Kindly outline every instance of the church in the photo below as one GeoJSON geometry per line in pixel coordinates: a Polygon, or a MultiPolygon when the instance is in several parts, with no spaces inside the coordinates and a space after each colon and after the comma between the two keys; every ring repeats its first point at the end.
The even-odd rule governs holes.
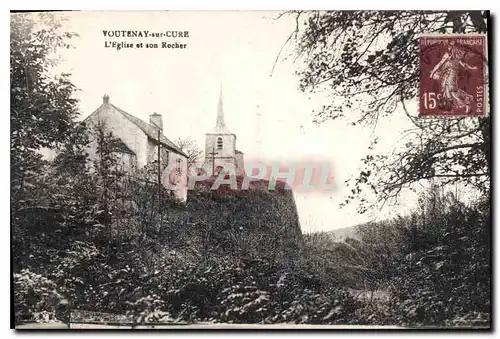
{"type": "Polygon", "coordinates": [[[236,135],[229,130],[225,123],[224,118],[222,86],[221,86],[217,110],[217,117],[215,127],[207,133],[205,135],[205,164],[210,166],[212,170],[212,175],[217,175],[224,166],[228,164],[232,164],[238,174],[244,172],[244,153],[236,149],[236,135]]]}

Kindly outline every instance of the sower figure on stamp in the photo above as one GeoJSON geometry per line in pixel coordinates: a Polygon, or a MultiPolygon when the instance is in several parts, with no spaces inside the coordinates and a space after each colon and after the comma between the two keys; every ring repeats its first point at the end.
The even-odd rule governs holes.
{"type": "Polygon", "coordinates": [[[451,41],[448,47],[448,51],[443,56],[438,64],[433,69],[430,74],[430,78],[440,81],[443,110],[451,111],[452,107],[460,108],[460,109],[465,107],[465,114],[469,113],[471,109],[471,104],[474,97],[470,94],[459,88],[458,83],[458,79],[461,68],[472,70],[477,69],[477,66],[471,66],[465,62],[466,52],[462,50],[451,41]]]}

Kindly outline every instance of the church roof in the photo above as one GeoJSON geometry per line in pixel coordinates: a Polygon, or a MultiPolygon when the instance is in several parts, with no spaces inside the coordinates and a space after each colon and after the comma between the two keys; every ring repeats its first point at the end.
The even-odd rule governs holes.
{"type": "MultiPolygon", "coordinates": [[[[104,96],[103,104],[90,115],[97,114],[101,112],[106,112],[106,110],[113,109],[123,115],[126,119],[130,121],[138,127],[151,139],[158,142],[158,127],[148,123],[128,113],[114,105],[109,102],[109,96],[104,96]]],[[[169,149],[173,151],[186,157],[188,157],[181,149],[161,133],[160,134],[160,144],[169,149]]]]}
{"type": "Polygon", "coordinates": [[[217,116],[216,125],[208,134],[234,134],[229,130],[225,124],[224,117],[223,107],[222,90],[222,84],[221,86],[220,93],[217,112],[217,116]]]}

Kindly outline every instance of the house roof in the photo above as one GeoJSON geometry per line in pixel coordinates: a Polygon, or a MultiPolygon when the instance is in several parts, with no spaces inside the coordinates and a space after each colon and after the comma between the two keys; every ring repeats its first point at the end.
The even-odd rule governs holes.
{"type": "Polygon", "coordinates": [[[134,153],[121,139],[118,139],[114,141],[113,150],[114,150],[121,153],[126,153],[130,154],[135,155],[135,151],[134,153]]]}
{"type": "MultiPolygon", "coordinates": [[[[130,114],[114,105],[109,102],[109,97],[105,97],[102,105],[94,111],[91,115],[97,114],[108,109],[113,109],[123,115],[126,119],[130,121],[138,127],[151,139],[158,142],[158,127],[148,123],[130,114]]],[[[160,131],[160,144],[173,151],[186,157],[188,157],[181,149],[166,137],[160,131]]],[[[90,116],[85,119],[86,121],[90,116]]]]}
{"type": "MultiPolygon", "coordinates": [[[[151,124],[147,123],[140,119],[134,116],[111,104],[109,105],[114,108],[142,130],[147,136],[155,141],[158,141],[158,127],[151,124]]],[[[164,146],[182,155],[188,157],[181,149],[166,137],[160,132],[160,143],[164,146]]]]}

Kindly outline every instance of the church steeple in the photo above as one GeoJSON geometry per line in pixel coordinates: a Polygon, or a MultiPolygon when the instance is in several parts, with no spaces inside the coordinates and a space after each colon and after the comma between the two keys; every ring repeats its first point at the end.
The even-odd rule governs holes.
{"type": "Polygon", "coordinates": [[[218,106],[217,113],[216,127],[221,129],[225,128],[224,118],[223,107],[223,98],[222,85],[222,81],[220,85],[220,90],[218,106]]]}
{"type": "Polygon", "coordinates": [[[242,153],[236,151],[236,135],[229,130],[226,125],[224,119],[223,98],[222,81],[220,84],[220,90],[217,107],[217,111],[216,126],[205,135],[205,163],[210,164],[214,173],[216,166],[222,166],[225,164],[232,164],[236,166],[243,164],[242,153]]]}
{"type": "Polygon", "coordinates": [[[224,117],[223,103],[223,99],[222,82],[221,82],[220,86],[219,101],[218,99],[217,114],[216,125],[211,132],[211,133],[216,134],[233,134],[233,133],[229,131],[225,124],[224,117]]]}

